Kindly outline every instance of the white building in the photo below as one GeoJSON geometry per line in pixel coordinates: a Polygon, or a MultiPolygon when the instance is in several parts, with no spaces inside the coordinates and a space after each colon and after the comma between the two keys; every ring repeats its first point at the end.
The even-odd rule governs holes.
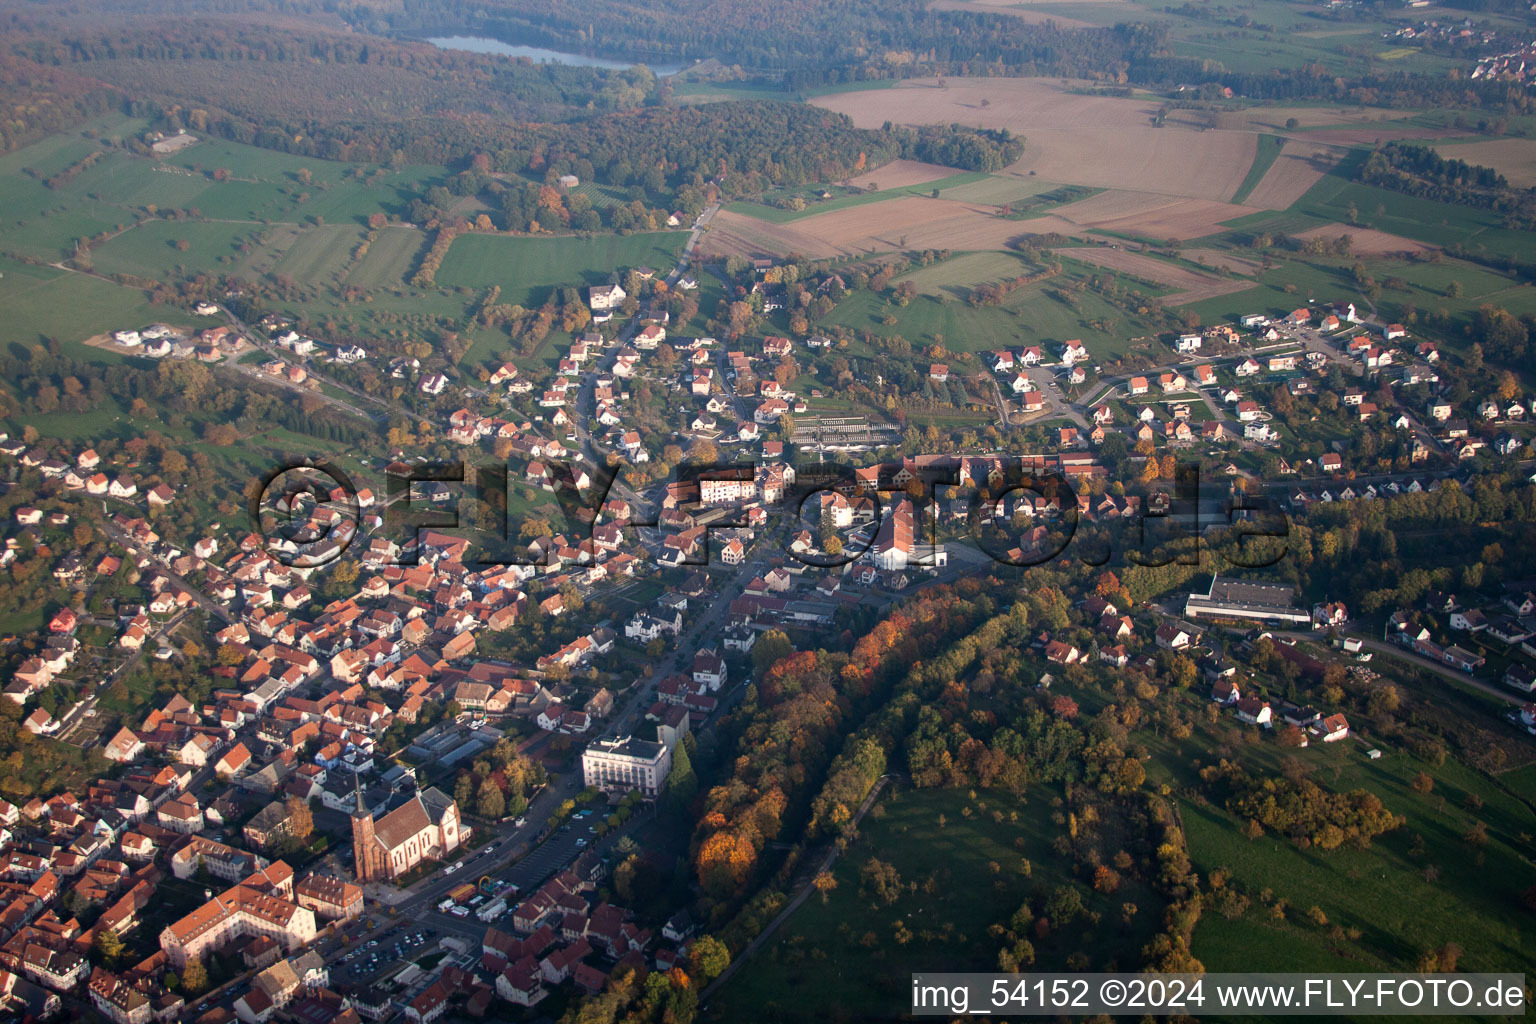
{"type": "Polygon", "coordinates": [[[648,799],[657,798],[671,768],[671,750],[662,743],[626,737],[596,740],[582,753],[583,785],[599,788],[609,793],[626,793],[635,789],[648,799]]]}

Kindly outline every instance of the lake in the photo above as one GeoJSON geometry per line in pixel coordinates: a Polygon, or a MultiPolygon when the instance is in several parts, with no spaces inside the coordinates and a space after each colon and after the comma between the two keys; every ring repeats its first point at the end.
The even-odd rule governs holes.
{"type": "MultiPolygon", "coordinates": [[[[537,62],[559,63],[579,66],[624,69],[642,62],[624,62],[584,55],[567,53],[538,47],[508,44],[492,38],[472,36],[449,36],[445,37],[428,37],[426,41],[440,48],[524,58],[537,62]]],[[[675,74],[683,68],[679,65],[646,64],[658,76],[675,74]]]]}

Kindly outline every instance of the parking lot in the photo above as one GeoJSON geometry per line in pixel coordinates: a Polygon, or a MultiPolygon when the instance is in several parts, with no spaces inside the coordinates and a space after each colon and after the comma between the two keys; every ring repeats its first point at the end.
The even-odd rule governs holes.
{"type": "Polygon", "coordinates": [[[427,952],[436,942],[436,930],[428,926],[397,925],[389,931],[348,953],[332,966],[333,980],[344,981],[361,986],[373,983],[381,976],[397,969],[402,962],[427,952]]]}

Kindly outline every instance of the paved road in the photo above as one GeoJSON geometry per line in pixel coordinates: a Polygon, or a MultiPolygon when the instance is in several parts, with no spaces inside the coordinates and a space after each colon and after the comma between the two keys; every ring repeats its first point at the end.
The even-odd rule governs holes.
{"type": "MultiPolygon", "coordinates": [[[[158,571],[175,582],[180,589],[188,593],[204,611],[226,623],[232,622],[232,618],[226,609],[178,574],[172,571],[168,563],[158,555],[146,551],[142,553],[147,554],[155,563],[158,571]]],[[[138,545],[127,534],[120,530],[108,520],[103,520],[102,527],[105,534],[113,541],[132,553],[140,553],[138,545]]]]}

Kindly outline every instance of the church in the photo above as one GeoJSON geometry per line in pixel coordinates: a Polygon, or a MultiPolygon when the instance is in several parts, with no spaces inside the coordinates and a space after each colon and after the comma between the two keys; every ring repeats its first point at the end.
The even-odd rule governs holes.
{"type": "Polygon", "coordinates": [[[390,881],[407,873],[425,860],[444,860],[460,847],[463,840],[458,808],[453,799],[433,786],[418,793],[404,803],[375,820],[365,805],[360,792],[352,820],[355,873],[357,882],[390,881]]]}

